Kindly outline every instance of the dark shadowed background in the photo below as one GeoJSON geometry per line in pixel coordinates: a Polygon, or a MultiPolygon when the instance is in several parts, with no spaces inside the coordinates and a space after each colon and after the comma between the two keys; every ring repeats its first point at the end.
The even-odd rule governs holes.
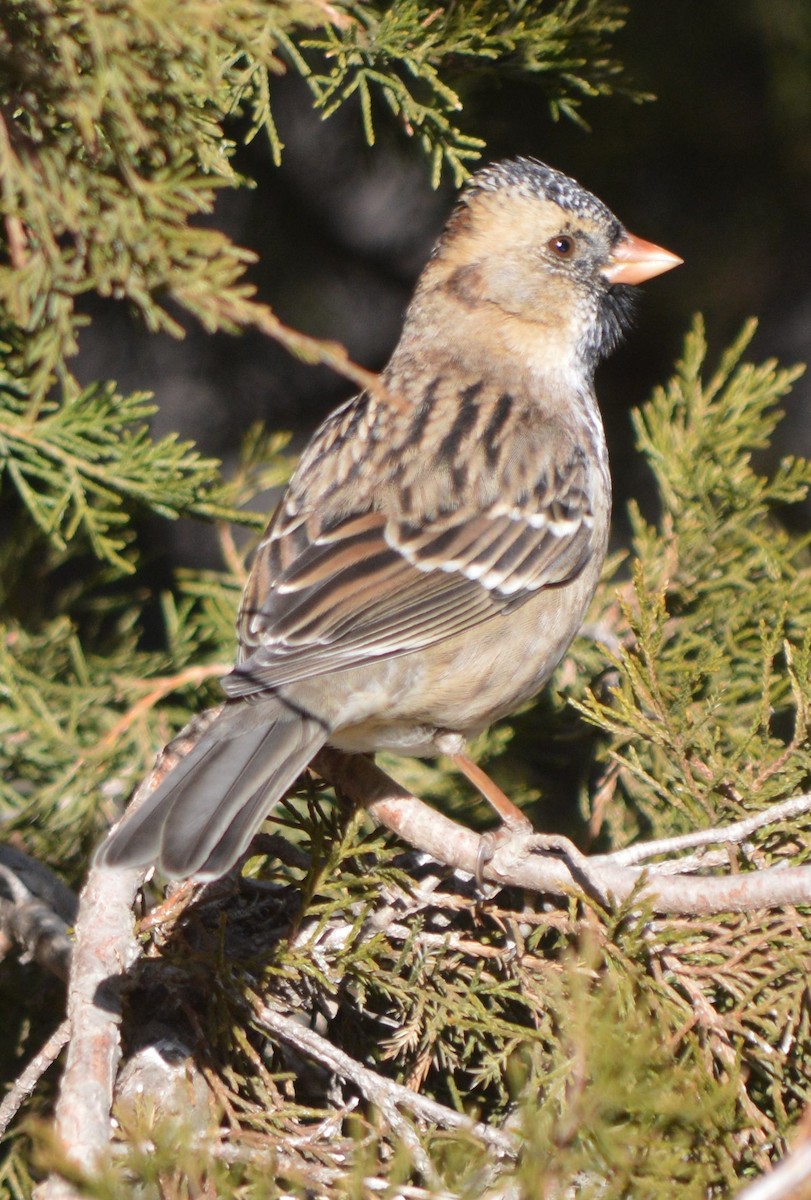
{"type": "MultiPolygon", "coordinates": [[[[705,313],[711,347],[717,356],[750,314],[762,319],[753,354],[789,362],[811,359],[811,7],[806,0],[663,0],[631,6],[626,28],[615,41],[632,85],[657,97],[639,106],[619,97],[585,104],[583,112],[591,131],[550,119],[540,85],[478,75],[454,80],[464,97],[467,129],[487,140],[485,160],[520,154],[535,155],[572,174],[609,204],[628,228],[683,255],[685,266],[646,287],[635,332],[599,374],[598,387],[609,435],[617,497],[617,536],[622,537],[624,500],[633,495],[646,504],[646,473],[633,452],[628,409],[644,400],[652,385],[667,378],[693,312],[705,313]]],[[[377,146],[363,150],[358,113],[348,106],[326,122],[313,110],[306,86],[292,76],[274,83],[275,114],[285,149],[282,167],[275,169],[261,137],[238,152],[237,164],[258,181],[256,189],[222,195],[213,221],[261,256],[252,274],[260,294],[285,322],[314,335],[339,339],[357,362],[374,369],[382,367],[398,335],[404,306],[454,195],[449,183],[432,192],[428,166],[415,146],[379,113],[377,146]]],[[[249,425],[260,418],[273,428],[290,429],[298,446],[327,411],[349,393],[348,384],[324,368],[311,368],[260,336],[211,337],[191,325],[183,342],[148,334],[134,324],[123,307],[110,304],[94,309],[95,320],[81,340],[80,379],[113,378],[123,390],[150,389],[159,404],[158,431],[177,430],[228,462],[249,425]]],[[[808,380],[801,380],[789,402],[777,450],[811,453],[808,380]]],[[[194,564],[217,561],[211,531],[184,525],[168,557],[194,564]]]]}

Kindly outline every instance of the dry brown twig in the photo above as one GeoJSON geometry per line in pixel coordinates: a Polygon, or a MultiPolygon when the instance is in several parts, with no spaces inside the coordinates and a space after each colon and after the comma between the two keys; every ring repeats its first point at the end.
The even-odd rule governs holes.
{"type": "Polygon", "coordinates": [[[152,678],[146,681],[149,691],[131,706],[104,736],[98,746],[99,751],[103,753],[108,749],[116,745],[133,723],[142,718],[164,698],[179,689],[190,684],[198,685],[227,674],[230,669],[229,665],[215,663],[188,667],[173,675],[160,678],[152,678]]]}

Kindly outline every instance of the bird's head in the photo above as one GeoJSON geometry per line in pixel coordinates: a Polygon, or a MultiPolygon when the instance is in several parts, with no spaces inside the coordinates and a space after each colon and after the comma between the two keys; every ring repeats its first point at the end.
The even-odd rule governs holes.
{"type": "Polygon", "coordinates": [[[503,320],[511,317],[531,331],[534,326],[545,342],[553,341],[561,350],[568,345],[588,369],[614,348],[632,318],[633,287],[681,263],[679,256],[627,232],[607,206],[573,179],[533,159],[522,158],[495,164],[476,173],[465,187],[434,252],[429,278],[465,305],[491,311],[503,320]]]}

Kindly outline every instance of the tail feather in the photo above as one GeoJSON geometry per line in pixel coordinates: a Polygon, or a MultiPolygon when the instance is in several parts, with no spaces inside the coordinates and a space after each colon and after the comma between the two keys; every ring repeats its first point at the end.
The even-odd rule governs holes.
{"type": "Polygon", "coordinates": [[[136,813],[111,834],[97,854],[97,861],[108,866],[133,866],[156,862],[168,877],[215,878],[228,870],[244,851],[270,809],[305,768],[331,732],[323,722],[274,698],[254,703],[236,702],[227,706],[198,743],[180,762],[136,813]]]}

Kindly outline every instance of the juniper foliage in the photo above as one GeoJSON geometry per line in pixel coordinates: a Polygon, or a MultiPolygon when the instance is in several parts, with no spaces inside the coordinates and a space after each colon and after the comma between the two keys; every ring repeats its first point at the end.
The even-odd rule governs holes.
{"type": "MultiPolygon", "coordinates": [[[[109,380],[80,388],[70,370],[81,322],[75,305],[89,290],[128,302],[151,328],[179,335],[189,316],[216,330],[260,326],[298,353],[343,367],[341,352],[284,329],[253,297],[243,275],[250,256],[207,222],[218,190],[242,185],[232,166],[231,119],[240,115],[282,153],[273,118],[273,78],[284,69],[301,72],[322,112],[356,102],[368,142],[388,113],[433,164],[459,178],[481,148],[460,107],[478,72],[517,71],[536,76],[554,116],[580,117],[580,100],[624,86],[610,46],[625,10],[605,0],[448,5],[190,0],[0,1],[0,158],[4,247],[0,267],[0,493],[4,536],[0,548],[0,804],[4,833],[76,886],[96,842],[163,742],[210,698],[232,655],[233,615],[244,574],[231,523],[258,528],[253,499],[289,469],[282,435],[252,430],[233,479],[189,444],[150,434],[151,400],[120,394],[109,380]],[[180,573],[169,593],[154,595],[138,534],[144,517],[206,521],[223,546],[222,571],[180,573]],[[160,649],[144,648],[143,627],[159,614],[160,649]]],[[[722,1195],[782,1153],[809,1098],[808,913],[802,912],[655,921],[640,903],[607,913],[582,897],[553,906],[505,892],[483,906],[470,883],[433,869],[311,782],[290,799],[276,822],[292,849],[255,859],[238,893],[207,896],[152,929],[124,1027],[131,1045],[156,1011],[197,1049],[193,1073],[213,1100],[202,1121],[137,1105],[119,1110],[121,1145],[86,1194],[118,1197],[141,1185],[145,1195],[367,1195],[386,1187],[479,1196],[511,1176],[525,1196],[722,1195]],[[266,1004],[298,1010],[361,1063],[519,1138],[520,1161],[498,1160],[476,1136],[429,1132],[365,1105],[355,1092],[272,1043],[261,1021],[266,1004]]],[[[766,473],[752,458],[766,448],[793,373],[741,363],[745,335],[707,378],[703,332],[695,325],[674,378],[636,417],[638,442],[656,477],[662,512],[655,525],[635,512],[631,570],[606,579],[592,616],[623,648],[579,640],[549,696],[481,741],[480,754],[528,807],[562,760],[583,749],[578,796],[582,827],[606,848],[734,818],[807,786],[810,634],[808,538],[781,525],[780,511],[807,493],[811,469],[795,460],[766,473]],[[546,740],[520,785],[510,755],[542,723],[546,740]]],[[[42,993],[36,968],[6,957],[0,984],[3,1077],[12,1080],[59,1016],[59,992],[42,993]]],[[[17,1130],[0,1165],[0,1180],[10,1197],[27,1197],[44,1163],[70,1172],[43,1126],[17,1130]]],[[[805,860],[809,821],[772,826],[738,849],[736,870],[805,860]]],[[[433,764],[397,764],[402,779],[471,819],[470,796],[433,764]]],[[[49,1090],[41,1087],[28,1111],[48,1116],[49,1090]]]]}

